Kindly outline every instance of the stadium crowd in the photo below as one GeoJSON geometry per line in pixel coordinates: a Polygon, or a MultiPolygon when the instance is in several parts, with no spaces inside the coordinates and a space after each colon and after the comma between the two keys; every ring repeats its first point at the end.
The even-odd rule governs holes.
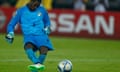
{"type": "MultiPolygon", "coordinates": [[[[49,8],[47,9],[57,9],[55,8],[60,9],[71,9],[85,11],[85,10],[89,10],[100,11],[98,12],[102,11],[100,12],[111,11],[120,11],[120,0],[42,0],[44,1],[43,4],[44,6],[46,4],[48,6],[45,6],[49,8]]],[[[23,1],[23,2],[23,3],[20,4],[27,3],[25,1],[30,1],[29,0],[25,0],[24,2],[23,0],[0,0],[0,6],[9,7],[13,6],[12,7],[18,6],[16,5],[21,1],[23,1]]]]}

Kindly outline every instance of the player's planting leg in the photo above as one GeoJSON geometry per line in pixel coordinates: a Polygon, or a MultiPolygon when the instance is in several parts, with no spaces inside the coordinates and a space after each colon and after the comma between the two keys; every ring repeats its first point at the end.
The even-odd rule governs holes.
{"type": "Polygon", "coordinates": [[[48,50],[48,48],[44,46],[42,46],[39,50],[40,54],[39,59],[38,57],[40,64],[43,64],[46,58],[48,50]]]}
{"type": "Polygon", "coordinates": [[[40,64],[43,64],[46,58],[46,55],[45,54],[41,54],[38,59],[39,59],[40,64]]]}
{"type": "Polygon", "coordinates": [[[39,63],[43,65],[41,65],[42,67],[41,71],[42,70],[46,69],[45,68],[45,66],[43,64],[46,58],[48,50],[48,48],[43,46],[44,47],[42,47],[39,49],[40,55],[38,58],[39,59],[39,63]]]}

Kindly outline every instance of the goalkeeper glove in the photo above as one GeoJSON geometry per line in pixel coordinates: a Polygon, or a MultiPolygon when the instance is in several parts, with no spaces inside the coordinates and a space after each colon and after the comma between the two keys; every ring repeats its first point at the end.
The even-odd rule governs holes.
{"type": "Polygon", "coordinates": [[[45,33],[48,35],[52,32],[51,31],[50,26],[49,28],[48,26],[44,28],[45,33]]]}
{"type": "Polygon", "coordinates": [[[5,37],[6,41],[11,44],[13,43],[14,37],[14,32],[9,32],[5,37]]]}

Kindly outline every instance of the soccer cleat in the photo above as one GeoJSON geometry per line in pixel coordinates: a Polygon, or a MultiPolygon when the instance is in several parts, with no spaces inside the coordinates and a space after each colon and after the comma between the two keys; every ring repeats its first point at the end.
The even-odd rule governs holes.
{"type": "Polygon", "coordinates": [[[31,70],[38,70],[43,71],[45,68],[45,66],[41,64],[32,64],[34,65],[30,65],[27,67],[31,70]]]}
{"type": "Polygon", "coordinates": [[[38,70],[33,70],[30,72],[38,72],[38,70]]]}

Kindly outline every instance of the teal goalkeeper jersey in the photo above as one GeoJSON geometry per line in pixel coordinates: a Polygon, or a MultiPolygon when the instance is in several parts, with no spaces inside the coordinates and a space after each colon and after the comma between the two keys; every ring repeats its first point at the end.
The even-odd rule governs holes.
{"type": "Polygon", "coordinates": [[[41,6],[39,7],[34,11],[30,11],[28,7],[26,6],[25,6],[21,8],[16,11],[16,13],[12,18],[8,25],[7,30],[8,34],[10,32],[14,32],[14,29],[16,24],[20,24],[21,29],[23,34],[26,35],[44,35],[45,33],[44,32],[44,28],[48,26],[50,26],[50,20],[47,12],[44,7],[41,6]]]}

